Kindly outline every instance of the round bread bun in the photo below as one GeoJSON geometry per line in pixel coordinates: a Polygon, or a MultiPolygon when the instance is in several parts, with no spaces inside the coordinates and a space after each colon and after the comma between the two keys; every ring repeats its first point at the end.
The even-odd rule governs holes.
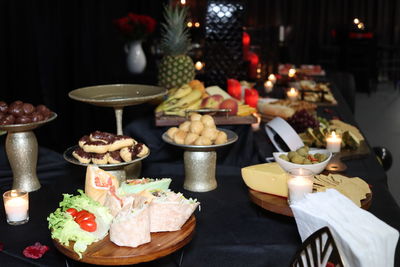
{"type": "Polygon", "coordinates": [[[187,132],[189,131],[191,125],[191,121],[186,121],[184,122],[179,125],[179,129],[184,131],[187,132]]]}
{"type": "Polygon", "coordinates": [[[203,136],[199,136],[196,140],[194,144],[196,145],[203,146],[207,146],[212,144],[212,141],[208,138],[203,136]]]}
{"type": "Polygon", "coordinates": [[[208,115],[203,115],[201,119],[201,121],[204,125],[206,127],[214,127],[215,129],[216,125],[215,127],[215,122],[212,116],[208,115]]]}
{"type": "Polygon", "coordinates": [[[219,131],[215,128],[211,127],[206,127],[206,129],[205,127],[201,133],[201,137],[202,136],[209,138],[212,142],[213,141],[217,138],[218,132],[219,131]]]}
{"type": "Polygon", "coordinates": [[[218,133],[217,137],[215,141],[215,144],[220,145],[218,144],[223,144],[227,142],[227,135],[226,133],[222,131],[218,131],[218,133]]]}
{"type": "Polygon", "coordinates": [[[198,134],[192,133],[189,132],[186,136],[185,139],[184,144],[187,145],[193,145],[196,140],[199,136],[198,134]]]}
{"type": "Polygon", "coordinates": [[[190,132],[200,135],[200,134],[204,128],[204,124],[200,121],[195,121],[191,123],[190,128],[190,132]]]}
{"type": "Polygon", "coordinates": [[[173,139],[176,132],[177,130],[178,132],[178,128],[176,127],[172,127],[168,129],[166,133],[169,138],[173,139]]]}
{"type": "Polygon", "coordinates": [[[180,144],[184,144],[185,139],[187,134],[188,133],[182,130],[177,130],[175,134],[173,139],[175,143],[180,144]]]}
{"type": "Polygon", "coordinates": [[[190,121],[201,121],[202,115],[201,115],[197,113],[194,113],[190,115],[190,121]]]}

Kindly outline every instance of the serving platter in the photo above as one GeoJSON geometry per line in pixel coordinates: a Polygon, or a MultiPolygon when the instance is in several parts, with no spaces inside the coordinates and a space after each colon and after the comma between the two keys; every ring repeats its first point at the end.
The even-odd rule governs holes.
{"type": "Polygon", "coordinates": [[[64,246],[55,239],[52,240],[55,246],[61,253],[74,260],[86,263],[101,265],[128,265],[151,261],[168,255],[178,250],[190,242],[195,232],[196,220],[193,214],[186,222],[179,231],[169,232],[160,232],[151,234],[151,242],[139,246],[135,248],[118,246],[110,241],[109,234],[103,239],[90,245],[80,259],[76,252],[73,249],[74,242],[70,242],[69,246],[64,246]]]}
{"type": "MultiPolygon", "coordinates": [[[[257,122],[257,118],[256,117],[251,115],[247,116],[230,116],[223,115],[219,116],[213,116],[216,125],[235,125],[248,124],[252,124],[257,122]]],[[[156,126],[177,126],[187,120],[185,117],[175,116],[169,116],[157,114],[155,116],[155,122],[156,126]]]]}
{"type": "MultiPolygon", "coordinates": [[[[294,217],[291,209],[287,202],[287,198],[279,196],[261,192],[248,188],[250,200],[257,205],[266,210],[279,214],[291,217],[294,217]]],[[[364,210],[368,210],[370,208],[372,201],[372,192],[369,194],[367,194],[365,199],[361,200],[361,206],[364,210]]]]}

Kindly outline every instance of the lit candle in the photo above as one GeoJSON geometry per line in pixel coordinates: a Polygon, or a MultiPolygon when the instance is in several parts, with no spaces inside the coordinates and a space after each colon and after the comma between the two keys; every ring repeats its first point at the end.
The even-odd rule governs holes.
{"type": "Polygon", "coordinates": [[[274,86],[273,82],[269,80],[264,83],[265,91],[268,93],[270,93],[272,90],[274,86]]]}
{"type": "Polygon", "coordinates": [[[203,63],[201,61],[197,61],[195,64],[195,68],[198,72],[199,71],[203,68],[203,63]]]}
{"type": "Polygon", "coordinates": [[[29,208],[29,202],[28,193],[15,190],[7,191],[3,194],[3,200],[7,218],[7,222],[12,225],[17,225],[25,223],[29,220],[28,210],[29,208]]]}
{"type": "Polygon", "coordinates": [[[306,194],[311,193],[312,193],[313,185],[313,174],[310,170],[299,168],[301,169],[294,169],[289,172],[289,178],[287,182],[288,188],[288,204],[292,204],[304,198],[306,194]]]}
{"type": "Polygon", "coordinates": [[[276,83],[276,79],[277,80],[275,75],[274,74],[270,74],[268,77],[268,80],[272,82],[274,85],[276,83]]]}
{"type": "Polygon", "coordinates": [[[288,76],[291,78],[293,78],[295,76],[296,72],[296,70],[292,68],[290,68],[288,72],[288,76]]]}
{"type": "Polygon", "coordinates": [[[338,135],[333,131],[332,131],[331,135],[326,138],[327,146],[327,150],[333,153],[335,153],[340,152],[342,139],[340,139],[342,138],[338,135]]]}
{"type": "Polygon", "coordinates": [[[289,100],[294,101],[298,99],[299,92],[298,91],[296,88],[292,87],[287,93],[287,98],[288,96],[289,100]]]}

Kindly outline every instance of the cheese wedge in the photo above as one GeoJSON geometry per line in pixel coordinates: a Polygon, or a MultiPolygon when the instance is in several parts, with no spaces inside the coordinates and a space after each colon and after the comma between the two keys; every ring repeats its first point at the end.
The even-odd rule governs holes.
{"type": "Polygon", "coordinates": [[[249,166],[241,169],[242,177],[246,185],[250,188],[254,190],[262,192],[276,195],[284,197],[288,197],[288,191],[287,182],[288,176],[286,172],[276,163],[264,163],[266,164],[261,164],[249,166]]]}

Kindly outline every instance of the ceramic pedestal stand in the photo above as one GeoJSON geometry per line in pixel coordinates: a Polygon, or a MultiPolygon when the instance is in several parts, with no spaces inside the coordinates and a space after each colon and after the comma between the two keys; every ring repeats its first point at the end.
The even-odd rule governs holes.
{"type": "MultiPolygon", "coordinates": [[[[123,135],[122,126],[123,108],[126,106],[138,105],[163,96],[167,93],[166,89],[161,87],[155,86],[135,84],[113,84],[111,85],[103,85],[87,87],[74,90],[69,93],[69,97],[75,100],[98,106],[114,108],[116,119],[117,135],[123,135]]],[[[125,167],[126,171],[129,171],[129,175],[136,178],[140,176],[141,168],[141,162],[137,161],[125,167]]]]}
{"type": "Polygon", "coordinates": [[[57,117],[57,113],[52,113],[51,117],[46,120],[24,124],[2,125],[0,126],[0,130],[7,131],[7,134],[5,147],[7,155],[13,174],[13,183],[12,188],[26,192],[30,192],[38,190],[41,186],[37,176],[36,170],[38,153],[38,143],[33,130],[53,120],[57,117]]]}
{"type": "Polygon", "coordinates": [[[228,142],[224,144],[219,145],[201,146],[176,144],[164,133],[162,137],[165,142],[185,149],[184,154],[184,164],[185,172],[184,189],[195,192],[205,192],[213,190],[217,187],[217,181],[215,176],[216,170],[216,164],[217,154],[216,149],[234,143],[239,138],[234,132],[224,129],[219,129],[227,134],[228,138],[228,142]]]}

